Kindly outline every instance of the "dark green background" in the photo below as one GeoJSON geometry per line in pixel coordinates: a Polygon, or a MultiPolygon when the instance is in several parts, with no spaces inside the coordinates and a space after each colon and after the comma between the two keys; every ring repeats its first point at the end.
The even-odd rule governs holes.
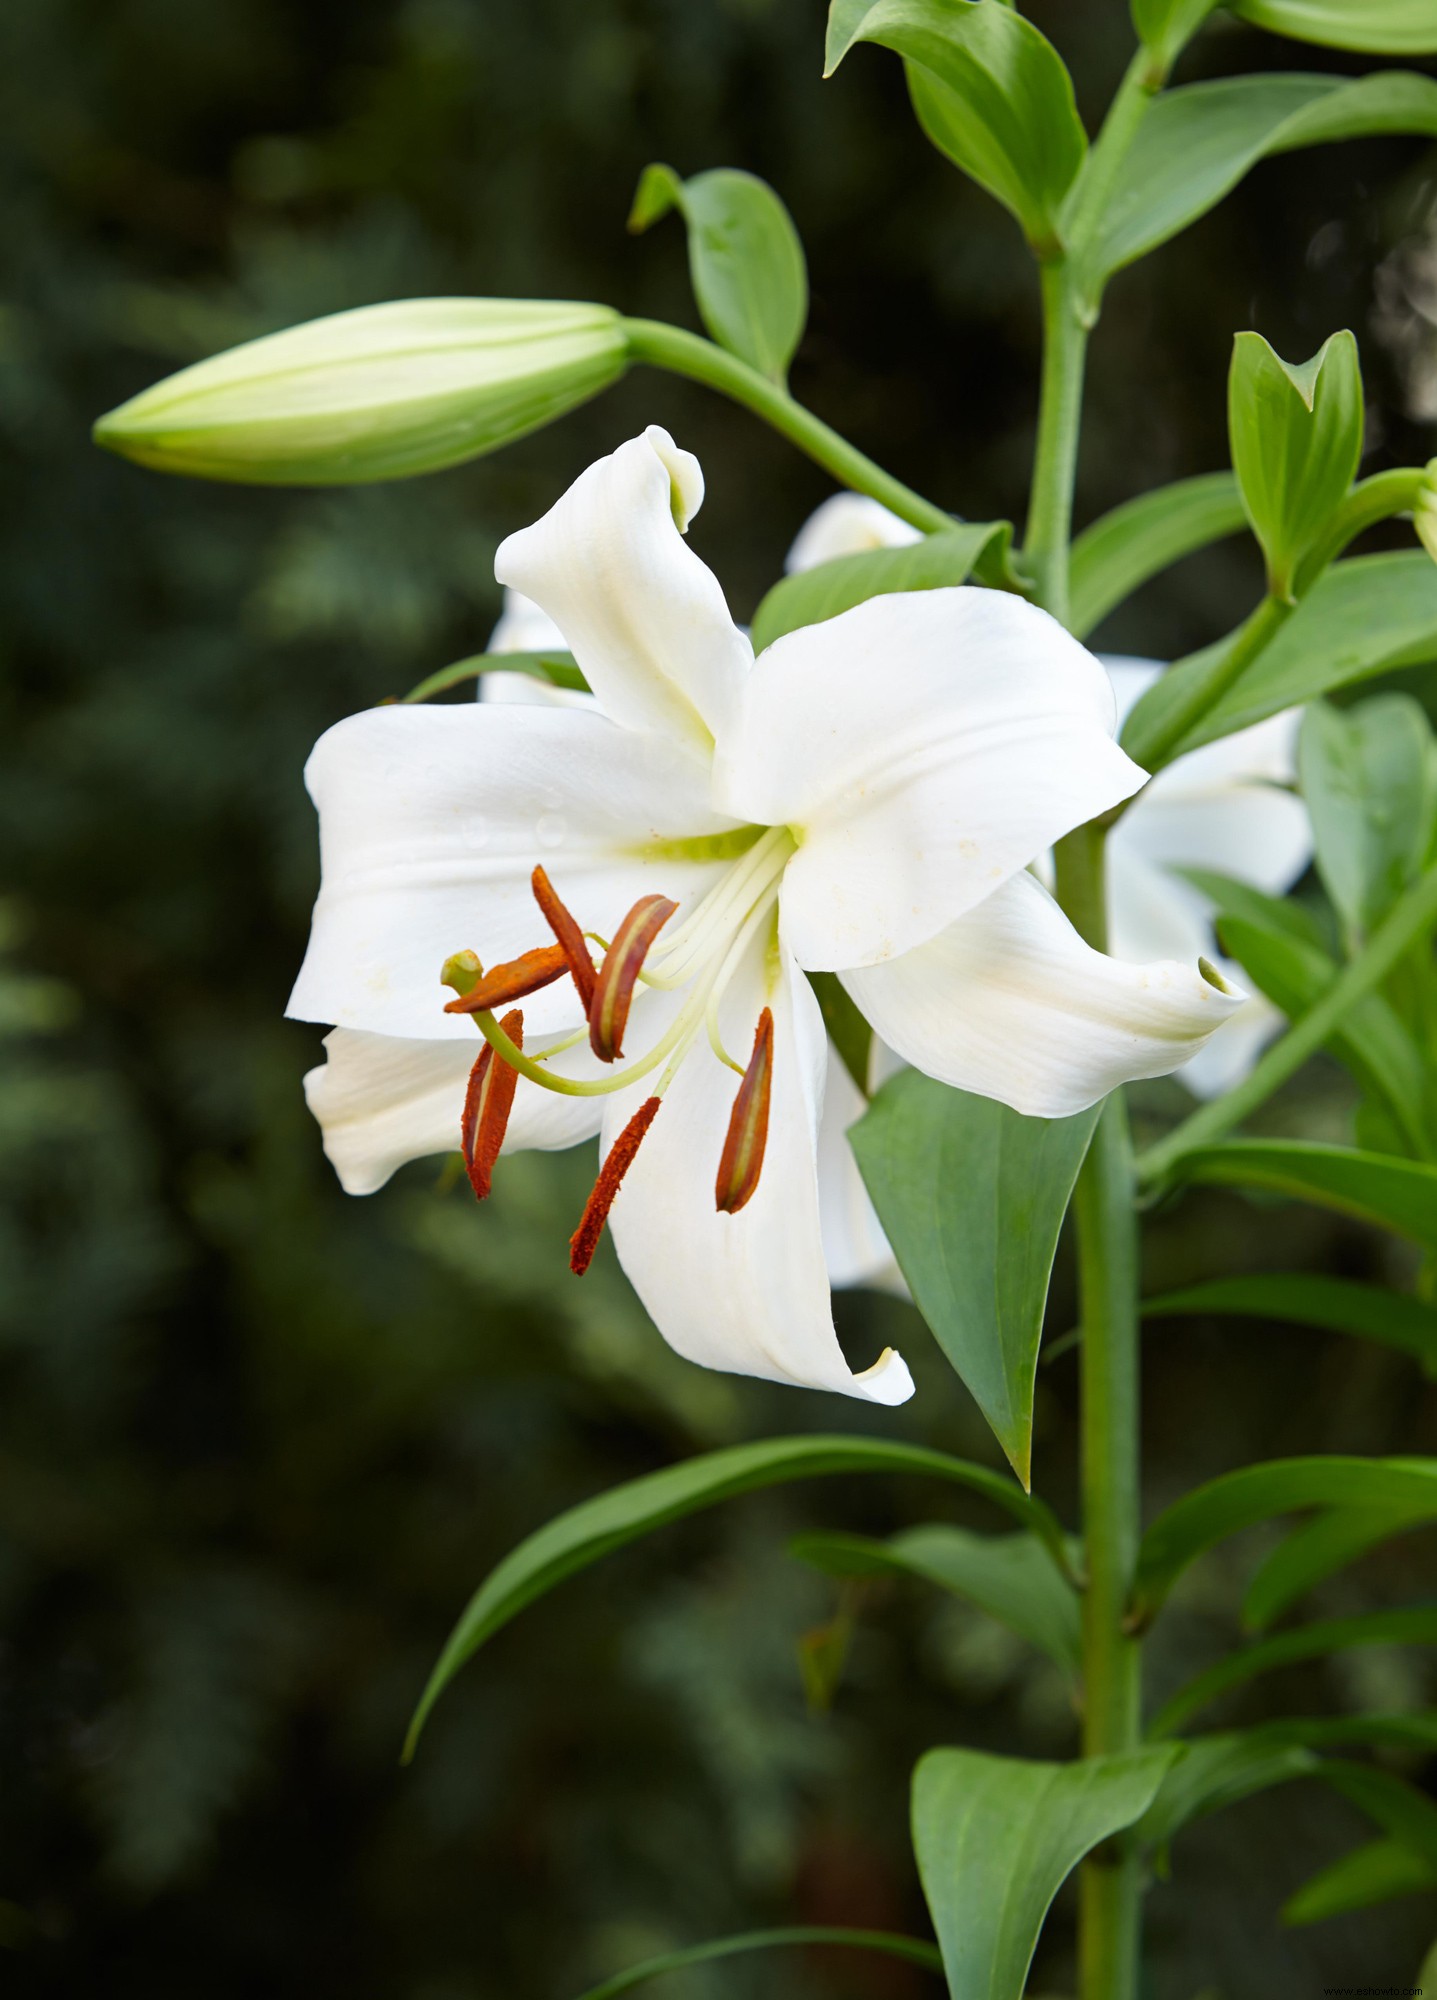
{"type": "MultiPolygon", "coordinates": [[[[840,1303],[856,1356],[893,1337],[913,1362],[919,1397],[896,1415],[699,1373],[667,1354],[606,1254],[580,1289],[562,1258],[590,1167],[582,1157],[507,1162],[485,1212],[422,1166],[363,1203],[338,1193],[298,1090],[318,1036],[281,1018],[317,877],[302,759],[326,724],[481,646],[497,607],[491,552],[597,454],[656,419],[703,457],[711,494],[693,537],[746,616],[826,481],[787,447],[697,389],[646,374],[501,458],[393,489],[330,496],[194,487],[103,459],[86,438],[92,417],[174,366],[244,336],[350,304],[430,291],[590,297],[692,323],[678,224],[631,241],[622,223],[642,165],[746,165],[782,190],[807,241],[815,298],[795,391],[916,487],[967,515],[1020,514],[1032,432],[1034,288],[1013,226],[928,149],[909,121],[896,62],[864,49],[823,85],[818,0],[8,0],[0,14],[0,891],[0,1184],[0,1987],[18,1995],[557,2000],[644,1951],[766,1921],[924,1925],[905,1845],[906,1771],[934,1741],[1067,1755],[1074,1729],[1062,1686],[979,1619],[904,1589],[872,1599],[833,1713],[805,1711],[795,1644],[835,1600],[782,1552],[798,1525],[881,1530],[963,1507],[920,1485],[837,1481],[741,1503],[623,1555],[525,1615],[446,1696],[413,1770],[396,1767],[405,1717],[452,1618],[486,1566],[531,1527],[606,1484],[724,1441],[788,1430],[863,1426],[998,1459],[970,1403],[907,1307],[861,1296],[840,1303]]],[[[1223,460],[1223,380],[1232,330],[1253,325],[1298,359],[1344,323],[1363,339],[1373,406],[1371,468],[1429,456],[1370,328],[1377,268],[1432,200],[1431,154],[1393,142],[1277,161],[1186,241],[1115,284],[1096,346],[1080,514],[1223,460]]],[[[1423,1901],[1290,1936],[1275,1926],[1281,1895],[1366,1833],[1351,1810],[1305,1787],[1255,1802],[1188,1835],[1151,1905],[1153,1994],[1176,2000],[1410,1980],[1437,1916],[1423,1901]]],[[[1433,1395],[1398,1356],[1232,1323],[1150,1336],[1149,1498],[1265,1453],[1433,1449],[1433,1395]]],[[[1402,1277],[1402,1262],[1355,1228],[1211,1195],[1157,1217],[1148,1234],[1156,1282],[1283,1263],[1402,1277]]],[[[1106,636],[1114,644],[1174,652],[1212,638],[1246,608],[1256,570],[1235,545],[1155,586],[1106,636]]],[[[1273,1680],[1230,1713],[1424,1705],[1431,1683],[1421,1655],[1363,1654],[1273,1680]]],[[[673,1995],[923,1995],[927,1975],[875,1961],[785,1958],[672,1981],[673,1995]]],[[[1197,1571],[1152,1647],[1165,1688],[1230,1641],[1252,1539],[1197,1571]]],[[[1121,0],[1050,0],[1043,18],[1099,106],[1130,46],[1121,0]]],[[[1411,1599],[1430,1586],[1431,1538],[1397,1543],[1322,1593],[1329,1612],[1411,1599]]],[[[1071,1510],[1074,1367],[1066,1360],[1043,1376],[1035,1466],[1041,1491],[1071,1510]]],[[[1206,43],[1193,69],[1343,63],[1237,30],[1206,43]]],[[[1347,1112],[1337,1076],[1317,1067],[1280,1108],[1288,1127],[1340,1135],[1347,1112]]],[[[1041,1985],[1063,1989],[1072,1935],[1065,1902],[1040,1957],[1041,1985]]]]}

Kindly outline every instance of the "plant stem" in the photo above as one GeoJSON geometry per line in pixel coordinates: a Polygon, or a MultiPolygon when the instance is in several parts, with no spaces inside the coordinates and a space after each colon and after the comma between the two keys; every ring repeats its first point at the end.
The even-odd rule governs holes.
{"type": "Polygon", "coordinates": [[[1319,1000],[1264,1055],[1245,1080],[1221,1098],[1203,1106],[1139,1159],[1136,1170],[1143,1184],[1160,1183],[1184,1155],[1230,1132],[1261,1104],[1328,1040],[1347,1012],[1387,977],[1409,949],[1437,924],[1437,869],[1435,865],[1407,890],[1373,934],[1364,951],[1337,976],[1319,1000]]]}
{"type": "Polygon", "coordinates": [[[1044,328],[1044,351],[1037,440],[1024,554],[1035,580],[1037,601],[1063,624],[1069,623],[1069,556],[1087,338],[1087,330],[1079,312],[1076,288],[1068,262],[1060,258],[1043,265],[1041,275],[1044,328]]]}
{"type": "Polygon", "coordinates": [[[780,386],[715,344],[681,328],[646,320],[624,321],[631,359],[695,380],[733,399],[763,419],[844,485],[873,497],[910,524],[931,534],[954,526],[955,517],[898,481],[796,401],[780,386]]]}

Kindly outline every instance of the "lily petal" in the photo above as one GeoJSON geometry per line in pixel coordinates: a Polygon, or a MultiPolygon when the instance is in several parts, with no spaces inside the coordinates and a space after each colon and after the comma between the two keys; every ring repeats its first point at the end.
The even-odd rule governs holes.
{"type": "MultiPolygon", "coordinates": [[[[661,1334],[677,1352],[702,1365],[893,1405],[912,1395],[912,1377],[892,1349],[861,1374],[850,1371],[835,1334],[819,1207],[817,1141],[827,1059],[827,1038],[812,990],[787,957],[772,971],[761,948],[752,952],[725,997],[720,1024],[729,1047],[747,1049],[759,1012],[767,1004],[774,1016],[774,1064],[767,1147],[758,1187],[737,1214],[720,1213],[715,1207],[714,1179],[737,1086],[736,1077],[701,1045],[683,1063],[627,1174],[609,1219],[621,1264],[661,1334]]],[[[645,1093],[645,1083],[609,1102],[600,1143],[606,1152],[645,1093]]]]}
{"type": "Polygon", "coordinates": [[[1235,1012],[1245,996],[1219,991],[1193,965],[1167,961],[1131,966],[1087,946],[1043,886],[1027,873],[1016,875],[989,899],[925,945],[890,963],[846,972],[842,981],[883,1039],[904,1059],[949,1085],[998,1099],[1026,1116],[1057,1117],[1076,1114],[1127,1080],[1169,1073],[1190,1058],[1219,1024],[1235,1012]]]}
{"type": "Polygon", "coordinates": [[[505,539],[496,556],[495,575],[542,607],[559,627],[606,715],[628,728],[661,731],[706,755],[752,665],[752,647],[733,623],[717,578],[686,545],[682,532],[703,498],[699,464],[656,425],[651,427],[587,469],[539,522],[505,539]]]}
{"type": "Polygon", "coordinates": [[[544,609],[517,590],[505,588],[501,614],[490,635],[486,649],[490,653],[562,651],[567,650],[567,643],[557,625],[544,609]]]}
{"type": "MultiPolygon", "coordinates": [[[[347,1194],[374,1193],[407,1161],[458,1150],[460,1120],[470,1068],[481,1045],[472,1028],[466,1041],[408,1039],[338,1028],[324,1038],[326,1061],[305,1075],[304,1087],[310,1110],[322,1129],[324,1150],[347,1194]]],[[[591,1137],[599,1130],[602,1100],[560,1096],[520,1079],[502,1151],[562,1149],[591,1137]]]]}
{"type": "Polygon", "coordinates": [[[840,970],[894,958],[925,942],[989,895],[1057,837],[1138,791],[1145,776],[1114,742],[1113,690],[1097,660],[1045,613],[1004,592],[963,587],[876,597],[829,621],[787,635],[768,649],[742,693],[733,728],[722,736],[715,771],[714,802],[743,819],[795,827],[802,842],[783,879],[785,941],[806,968],[840,970]]]}
{"type": "MultiPolygon", "coordinates": [[[[413,1038],[451,1035],[472,1049],[473,1024],[444,1012],[438,969],[455,950],[475,949],[487,965],[510,959],[550,938],[529,886],[533,865],[540,860],[585,927],[607,936],[638,896],[660,891],[685,904],[712,882],[715,864],[673,853],[664,843],[721,833],[733,826],[706,808],[707,773],[671,741],[618,728],[598,713],[529,704],[385,707],[347,718],[319,739],[305,777],[320,814],[322,881],[307,954],[287,1010],[295,1017],[413,1038]]],[[[537,1036],[580,1024],[572,983],[563,980],[526,1002],[526,1025],[537,1036]]]]}
{"type": "Polygon", "coordinates": [[[871,497],[847,491],[831,495],[812,513],[797,534],[785,561],[786,572],[797,573],[841,557],[887,547],[905,546],[922,539],[922,533],[871,497]]]}

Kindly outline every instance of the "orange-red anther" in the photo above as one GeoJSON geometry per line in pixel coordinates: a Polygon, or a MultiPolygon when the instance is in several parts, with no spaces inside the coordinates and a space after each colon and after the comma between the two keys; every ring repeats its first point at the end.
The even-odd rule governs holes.
{"type": "Polygon", "coordinates": [[[591,956],[580,926],[554,890],[544,868],[536,865],[531,878],[534,895],[564,954],[582,1005],[587,1015],[593,1002],[596,978],[591,956]]]}
{"type": "Polygon", "coordinates": [[[715,1197],[718,1210],[734,1214],[743,1208],[757,1189],[764,1156],[769,1121],[773,1060],[774,1030],[771,1010],[763,1009],[757,1026],[752,1054],[735,1099],[716,1180],[715,1197]]]}
{"type": "Polygon", "coordinates": [[[617,1138],[604,1161],[578,1227],[571,1239],[571,1271],[580,1276],[588,1269],[599,1243],[608,1215],[623,1179],[660,1107],[660,1098],[652,1097],[643,1103],[617,1138]]]}
{"type": "Polygon", "coordinates": [[[657,894],[640,898],[622,920],[599,970],[589,1011],[591,1047],[598,1058],[609,1063],[622,1056],[622,1040],[636,985],[645,957],[660,929],[679,905],[657,894]]]}
{"type": "Polygon", "coordinates": [[[561,977],[568,969],[568,959],[558,945],[538,948],[525,953],[515,960],[489,968],[469,991],[445,1004],[444,1011],[459,1014],[489,1011],[535,992],[561,977]]]}
{"type": "MultiPolygon", "coordinates": [[[[515,1093],[517,1073],[499,1057],[487,1040],[471,1071],[461,1121],[461,1147],[468,1176],[477,1200],[486,1199],[491,1190],[492,1172],[505,1135],[515,1093]]],[[[506,1014],[499,1026],[518,1049],[523,1050],[523,1014],[517,1009],[506,1014]]]]}

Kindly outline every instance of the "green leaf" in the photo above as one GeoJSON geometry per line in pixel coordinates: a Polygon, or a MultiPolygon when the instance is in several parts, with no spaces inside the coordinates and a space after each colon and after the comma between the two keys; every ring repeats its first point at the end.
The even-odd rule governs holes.
{"type": "Polygon", "coordinates": [[[1359,1744],[1429,1751],[1437,1747],[1437,1715],[1374,1715],[1283,1719],[1240,1731],[1204,1735],[1186,1742],[1184,1756],[1169,1771],[1154,1802],[1134,1831],[1144,1844],[1165,1845],[1183,1825],[1274,1785],[1327,1773],[1313,1753],[1318,1748],[1359,1744]]]}
{"type": "Polygon", "coordinates": [[[848,1135],[861,1172],[915,1302],[986,1417],[1025,1488],[1030,1483],[1033,1392],[1047,1290],[1061,1224],[1101,1107],[1059,1121],[1026,1118],[991,1099],[952,1090],[911,1069],[891,1079],[848,1135]]]}
{"type": "Polygon", "coordinates": [[[923,1886],[936,1929],[953,2000],[1020,2000],[1045,1916],[1064,1879],[1096,1845],[1141,1818],[1179,1751],[1176,1745],[1066,1764],[1039,1763],[951,1748],[930,1751],[917,1764],[913,1787],[913,1839],[923,1886]]]}
{"type": "Polygon", "coordinates": [[[578,692],[588,692],[587,681],[577,667],[571,652],[547,652],[487,653],[468,657],[427,677],[399,699],[402,705],[421,702],[452,687],[494,671],[522,673],[555,686],[578,692]]]}
{"type": "MultiPolygon", "coordinates": [[[[1437,1607],[1420,1607],[1376,1612],[1348,1618],[1319,1621],[1260,1640],[1223,1658],[1180,1688],[1153,1717],[1147,1732],[1152,1739],[1170,1736],[1193,1715],[1227,1693],[1267,1673],[1336,1652],[1378,1644],[1437,1644],[1437,1607]]],[[[1437,1482],[1434,1478],[1434,1494],[1428,1518],[1437,1517],[1437,1482]]]]}
{"type": "Polygon", "coordinates": [[[702,319],[713,340],[775,382],[782,383],[808,320],[808,281],[802,244],[784,203],[765,182],[744,171],[717,168],[684,181],[667,165],[647,166],[639,182],[627,226],[639,233],[673,208],[680,210],[687,228],[691,282],[702,319]]]}
{"type": "Polygon", "coordinates": [[[1278,34],[1325,46],[1383,55],[1419,55],[1437,53],[1437,23],[1430,0],[1224,0],[1234,14],[1245,21],[1278,34]]]}
{"type": "Polygon", "coordinates": [[[1143,1317],[1233,1315],[1313,1326],[1370,1339],[1406,1353],[1418,1360],[1429,1375],[1437,1375],[1437,1306],[1375,1287],[1333,1277],[1302,1274],[1265,1274],[1212,1281],[1143,1301],[1143,1317]]]}
{"type": "Polygon", "coordinates": [[[1406,1894],[1437,1887],[1437,1871],[1399,1840],[1383,1840],[1360,1847],[1311,1878],[1282,1906],[1282,1922],[1292,1928],[1384,1903],[1406,1894]]]}
{"type": "Polygon", "coordinates": [[[1388,1836],[1398,1840],[1431,1869],[1437,1869],[1437,1804],[1408,1782],[1393,1772],[1343,1761],[1325,1760],[1319,1770],[1323,1779],[1376,1822],[1388,1836]]]}
{"type": "Polygon", "coordinates": [[[527,1606],[573,1574],[653,1530],[723,1500],[791,1480],[848,1472],[918,1473],[951,1481],[983,1494],[1045,1540],[1059,1562],[1066,1563],[1066,1543],[1056,1520],[1043,1504],[1024,1495],[1003,1475],[937,1451],[885,1440],[821,1435],[767,1440],[699,1456],[619,1486],[566,1512],[527,1538],[495,1568],[470,1601],[441,1653],[411,1723],[405,1754],[410,1757],[429,1711],[457,1671],[485,1642],[527,1606]]]}
{"type": "MultiPolygon", "coordinates": [[[[1437,566],[1422,550],[1356,558],[1333,566],[1319,579],[1298,608],[1234,684],[1173,751],[1176,756],[1325,693],[1396,668],[1437,659],[1437,566]]],[[[1178,663],[1140,699],[1123,730],[1123,746],[1142,763],[1142,744],[1186,698],[1194,680],[1202,680],[1219,646],[1178,663]]]]}
{"type": "MultiPolygon", "coordinates": [[[[1325,1044],[1369,1094],[1381,1100],[1396,1123],[1399,1151],[1422,1159],[1432,1153],[1424,1123],[1425,1068],[1420,1048],[1390,1004],[1379,994],[1368,994],[1349,1008],[1325,1044]]],[[[1218,936],[1225,952],[1238,961],[1254,985],[1292,1021],[1297,1021],[1318,1002],[1339,977],[1340,967],[1323,948],[1295,937],[1290,929],[1224,916],[1217,921],[1218,936]]]]}
{"type": "Polygon", "coordinates": [[[750,1952],[786,1947],[840,1946],[880,1953],[941,1972],[942,1960],[937,1947],[925,1941],[891,1933],[831,1927],[786,1927],[748,1933],[666,1953],[643,1962],[587,1991],[580,2000],[613,2000],[664,1974],[750,1952]]]}
{"type": "Polygon", "coordinates": [[[1011,210],[1034,246],[1047,252],[1057,247],[1060,211],[1088,149],[1069,74],[1056,50],[1027,18],[993,0],[831,0],[824,75],[831,75],[856,42],[875,42],[904,57],[916,114],[927,135],[951,160],[1011,210]]]}
{"type": "Polygon", "coordinates": [[[1336,961],[1326,949],[1323,929],[1314,911],[1289,897],[1276,897],[1234,878],[1213,870],[1184,866],[1173,870],[1199,890],[1213,905],[1218,921],[1235,920],[1322,952],[1328,965],[1336,969],[1336,961]]]}
{"type": "Polygon", "coordinates": [[[1012,534],[1010,523],[959,524],[954,527],[901,546],[865,551],[833,559],[782,579],[763,597],[752,621],[751,636],[757,653],[794,629],[824,622],[877,595],[962,585],[978,567],[988,567],[991,581],[1004,566],[1012,534]]]}
{"type": "Polygon", "coordinates": [[[1399,1503],[1390,1506],[1335,1509],[1318,1515],[1293,1531],[1262,1565],[1250,1583],[1243,1605],[1243,1623],[1249,1630],[1262,1631],[1310,1590],[1379,1544],[1408,1529],[1425,1524],[1431,1517],[1424,1503],[1399,1503]]]}
{"type": "Polygon", "coordinates": [[[1056,1567],[1049,1550],[1028,1533],[989,1537],[945,1525],[911,1528],[885,1541],[843,1534],[821,1533],[799,1536],[790,1543],[790,1554],[831,1576],[848,1577],[901,1574],[924,1580],[972,1603],[1076,1675],[1081,1661],[1079,1602],[1073,1586],[1056,1567]]]}
{"type": "Polygon", "coordinates": [[[1245,508],[1267,562],[1271,592],[1290,600],[1296,568],[1341,504],[1356,473],[1362,450],[1364,411],[1362,381],[1356,343],[1350,331],[1333,335],[1310,361],[1300,366],[1283,361],[1259,333],[1237,334],[1229,380],[1229,432],[1234,467],[1245,508]]]}
{"type": "Polygon", "coordinates": [[[828,1035],[856,1086],[866,1099],[869,1093],[869,1066],[873,1035],[872,1028],[836,975],[830,972],[810,972],[806,975],[815,993],[828,1035]]]}
{"type": "Polygon", "coordinates": [[[1311,703],[1304,716],[1299,748],[1300,783],[1313,824],[1317,869],[1350,938],[1357,940],[1376,925],[1423,870],[1437,818],[1437,770],[1432,757],[1432,732],[1423,709],[1411,696],[1395,693],[1376,696],[1351,709],[1339,710],[1322,701],[1311,703]]]}
{"type": "Polygon", "coordinates": [[[1284,1739],[1270,1740],[1261,1729],[1204,1736],[1186,1745],[1183,1756],[1169,1769],[1150,1808],[1136,1825],[1136,1836],[1145,1846],[1164,1848],[1184,1825],[1262,1791],[1312,1774],[1317,1758],[1301,1744],[1284,1739]]]}
{"type": "Polygon", "coordinates": [[[1411,1502],[1415,1510],[1430,1501],[1437,1519],[1437,1460],[1410,1458],[1369,1459],[1340,1456],[1311,1456],[1244,1467],[1198,1487],[1161,1513],[1142,1537],[1132,1607],[1137,1624],[1147,1622],[1161,1607],[1178,1576],[1199,1556],[1218,1542],[1270,1518],[1315,1507],[1382,1506],[1411,1502]]]}
{"type": "Polygon", "coordinates": [[[1156,490],[1116,508],[1088,528],[1074,543],[1071,558],[1071,629],[1081,639],[1147,581],[1194,551],[1247,528],[1247,519],[1233,474],[1225,472],[1188,479],[1156,490]]]}
{"type": "Polygon", "coordinates": [[[1179,1180],[1271,1191],[1326,1207],[1405,1236],[1437,1255],[1437,1169],[1427,1164],[1318,1143],[1275,1140],[1237,1140],[1195,1149],[1175,1161],[1172,1171],[1179,1180]]]}
{"type": "Polygon", "coordinates": [[[1387,72],[1356,79],[1306,74],[1252,75],[1190,85],[1156,97],[1123,163],[1095,242],[1085,256],[1085,283],[1096,293],[1114,272],[1165,243],[1219,203],[1261,159],[1316,144],[1388,133],[1437,134],[1437,81],[1416,74],[1387,72]]]}

